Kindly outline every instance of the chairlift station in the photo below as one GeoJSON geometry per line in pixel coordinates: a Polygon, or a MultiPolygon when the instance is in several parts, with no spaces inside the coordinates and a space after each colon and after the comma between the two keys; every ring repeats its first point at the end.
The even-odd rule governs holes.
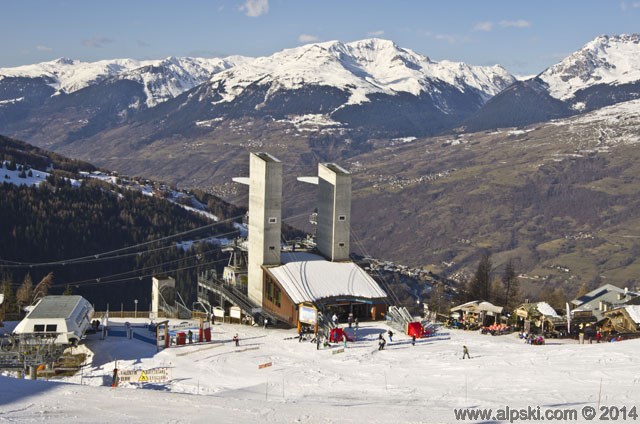
{"type": "MultiPolygon", "coordinates": [[[[203,273],[198,280],[198,302],[208,306],[232,304],[241,308],[246,315],[273,323],[277,322],[290,326],[300,325],[301,321],[299,312],[301,308],[313,308],[318,311],[336,313],[343,316],[350,314],[366,319],[378,319],[386,310],[386,293],[371,276],[350,260],[351,173],[334,163],[319,163],[317,177],[299,177],[298,181],[313,185],[317,190],[317,223],[316,240],[282,246],[282,162],[268,153],[250,153],[250,176],[232,179],[238,183],[249,186],[248,240],[238,240],[230,247],[231,257],[220,282],[213,273],[203,273]]],[[[322,313],[317,319],[322,320],[322,313]]]]}

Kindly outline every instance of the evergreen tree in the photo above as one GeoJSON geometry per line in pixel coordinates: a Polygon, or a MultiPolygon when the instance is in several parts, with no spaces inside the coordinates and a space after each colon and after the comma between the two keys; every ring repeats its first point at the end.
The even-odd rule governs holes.
{"type": "Polygon", "coordinates": [[[0,321],[5,319],[6,321],[7,317],[12,318],[16,313],[17,309],[15,296],[13,292],[11,279],[5,278],[0,286],[0,291],[4,296],[4,300],[0,308],[0,321]]]}
{"type": "Polygon", "coordinates": [[[491,298],[487,300],[497,305],[504,306],[507,310],[506,304],[502,302],[504,301],[503,293],[505,293],[505,288],[500,278],[493,278],[493,279],[490,285],[490,292],[491,298]]]}
{"type": "Polygon", "coordinates": [[[433,284],[428,305],[430,310],[433,312],[440,313],[443,306],[443,296],[444,292],[443,290],[442,283],[435,281],[433,284]]]}
{"type": "Polygon", "coordinates": [[[492,263],[490,257],[490,253],[487,252],[483,254],[473,278],[470,283],[469,290],[470,297],[474,300],[490,300],[490,289],[491,279],[492,263]]]}
{"type": "Polygon", "coordinates": [[[519,284],[516,273],[514,264],[512,259],[510,259],[505,266],[505,269],[502,277],[502,281],[504,286],[504,306],[510,310],[516,307],[520,299],[519,284]]]}

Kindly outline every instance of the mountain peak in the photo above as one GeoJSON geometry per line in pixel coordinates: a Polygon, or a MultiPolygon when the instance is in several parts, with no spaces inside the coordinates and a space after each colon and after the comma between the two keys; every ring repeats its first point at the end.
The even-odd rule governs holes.
{"type": "Polygon", "coordinates": [[[52,63],[60,65],[73,65],[77,63],[78,62],[74,60],[66,57],[62,57],[53,61],[52,63]]]}
{"type": "Polygon", "coordinates": [[[603,84],[616,85],[640,81],[640,34],[623,34],[621,35],[600,35],[557,64],[549,68],[541,74],[540,78],[548,84],[550,93],[553,97],[563,100],[571,99],[576,92],[594,85],[603,84]]]}

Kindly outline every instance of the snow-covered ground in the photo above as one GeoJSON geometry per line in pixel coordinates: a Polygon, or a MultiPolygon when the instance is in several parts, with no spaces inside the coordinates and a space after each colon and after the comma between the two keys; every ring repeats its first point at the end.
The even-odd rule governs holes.
{"type": "MultiPolygon", "coordinates": [[[[92,334],[84,343],[93,353],[83,374],[65,379],[67,384],[0,377],[0,422],[90,423],[107,422],[127,422],[324,423],[456,422],[453,408],[492,408],[540,406],[542,410],[576,408],[581,422],[580,408],[597,404],[630,408],[640,402],[640,340],[578,346],[577,342],[549,340],[545,346],[524,345],[515,335],[497,336],[482,335],[475,332],[451,331],[450,335],[420,340],[413,347],[406,336],[397,334],[384,351],[377,351],[377,334],[388,329],[383,322],[362,323],[356,341],[339,354],[340,345],[317,351],[315,344],[294,340],[295,330],[266,329],[228,324],[213,326],[213,342],[170,348],[157,353],[154,346],[135,339],[110,337],[103,341],[92,334]],[[116,360],[119,369],[169,367],[169,383],[112,388],[108,387],[116,360]],[[461,360],[463,344],[468,346],[472,359],[461,360]],[[240,347],[233,346],[232,336],[239,333],[240,347]],[[273,366],[260,369],[259,365],[269,362],[273,366]]],[[[145,328],[135,328],[141,334],[150,334],[145,328]]]]}

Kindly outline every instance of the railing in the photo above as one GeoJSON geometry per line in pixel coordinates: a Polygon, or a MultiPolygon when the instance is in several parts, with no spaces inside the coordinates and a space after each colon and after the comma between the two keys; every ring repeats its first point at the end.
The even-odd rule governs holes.
{"type": "MultiPolygon", "coordinates": [[[[109,311],[108,314],[110,318],[149,318],[150,311],[109,311]]],[[[107,312],[103,311],[99,312],[97,310],[94,314],[94,319],[100,319],[104,317],[107,312]]],[[[165,317],[170,317],[162,311],[158,312],[158,318],[165,317]]]]}
{"type": "Polygon", "coordinates": [[[229,302],[239,307],[245,314],[251,316],[258,315],[268,319],[271,324],[275,324],[277,322],[285,322],[283,319],[264,309],[255,304],[243,293],[231,285],[210,278],[202,279],[198,280],[200,284],[219,294],[229,302]],[[260,312],[254,313],[255,310],[260,310],[260,312]]]}

